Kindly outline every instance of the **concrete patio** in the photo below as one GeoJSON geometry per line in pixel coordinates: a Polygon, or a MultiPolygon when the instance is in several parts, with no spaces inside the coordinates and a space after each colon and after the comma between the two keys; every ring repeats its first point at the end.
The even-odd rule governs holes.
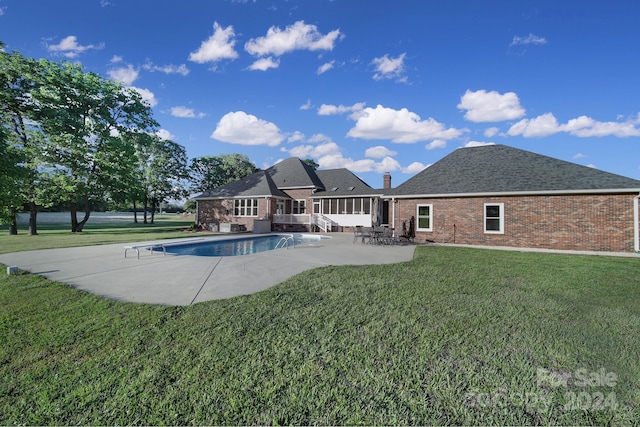
{"type": "MultiPolygon", "coordinates": [[[[0,255],[0,263],[44,276],[48,279],[64,283],[87,292],[120,301],[168,305],[188,305],[200,302],[250,294],[269,288],[296,274],[313,268],[332,265],[392,264],[412,259],[415,245],[398,245],[390,246],[353,244],[353,233],[330,233],[330,239],[324,239],[312,244],[242,256],[212,257],[165,255],[141,250],[139,260],[131,249],[125,258],[123,244],[19,252],[0,255]]],[[[227,236],[215,236],[210,239],[221,239],[227,236]]]]}

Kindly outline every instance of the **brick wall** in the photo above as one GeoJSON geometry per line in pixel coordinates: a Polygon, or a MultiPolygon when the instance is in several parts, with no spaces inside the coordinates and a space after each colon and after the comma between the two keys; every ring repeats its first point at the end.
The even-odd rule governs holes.
{"type": "Polygon", "coordinates": [[[234,216],[234,200],[202,200],[198,201],[198,225],[209,230],[209,225],[213,223],[231,223],[243,225],[250,231],[253,230],[253,221],[260,218],[268,218],[268,212],[275,213],[275,201],[270,209],[269,206],[271,199],[258,198],[258,217],[252,217],[234,216]]]}
{"type": "MultiPolygon", "coordinates": [[[[306,200],[306,213],[312,213],[313,203],[312,198],[311,200],[312,193],[310,189],[306,188],[307,189],[291,189],[283,190],[286,194],[294,200],[306,200]]],[[[287,201],[287,209],[291,209],[291,201],[287,201]]]]}
{"type": "Polygon", "coordinates": [[[428,239],[439,243],[444,242],[473,245],[503,246],[592,251],[634,252],[633,198],[636,194],[615,194],[611,195],[569,195],[547,196],[475,197],[443,199],[399,199],[395,205],[395,229],[402,230],[402,221],[416,215],[416,204],[432,204],[432,232],[416,231],[416,242],[424,242],[428,239]],[[485,203],[504,203],[504,234],[488,234],[484,232],[483,213],[485,203]]]}
{"type": "MultiPolygon", "coordinates": [[[[253,231],[253,220],[260,218],[272,219],[275,213],[277,200],[273,198],[268,199],[262,198],[258,198],[258,217],[237,217],[233,215],[234,211],[234,200],[202,200],[198,201],[198,225],[208,230],[211,223],[232,223],[244,225],[248,231],[253,231]]],[[[311,214],[313,210],[313,201],[311,198],[312,194],[310,189],[295,189],[289,190],[285,193],[295,200],[306,200],[306,213],[311,214]]],[[[286,200],[286,213],[291,212],[292,206],[292,200],[286,200]]]]}

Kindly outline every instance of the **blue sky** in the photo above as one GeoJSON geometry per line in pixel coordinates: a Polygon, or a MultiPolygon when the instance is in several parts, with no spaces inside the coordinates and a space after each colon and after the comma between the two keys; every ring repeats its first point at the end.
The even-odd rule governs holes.
{"type": "Polygon", "coordinates": [[[640,3],[636,0],[603,1],[425,0],[180,0],[0,0],[0,40],[26,56],[78,62],[89,70],[138,89],[152,106],[162,134],[185,147],[189,158],[241,152],[262,169],[288,157],[313,158],[323,168],[347,167],[374,187],[382,187],[382,173],[391,171],[394,187],[459,147],[477,144],[500,143],[626,176],[640,180],[640,3]]]}

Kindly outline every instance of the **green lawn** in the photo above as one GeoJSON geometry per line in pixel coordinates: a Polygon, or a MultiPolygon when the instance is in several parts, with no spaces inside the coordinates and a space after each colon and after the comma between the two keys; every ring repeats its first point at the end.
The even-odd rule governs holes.
{"type": "Polygon", "coordinates": [[[58,224],[38,223],[38,236],[27,236],[27,226],[20,226],[18,235],[14,236],[8,235],[8,226],[0,226],[0,253],[42,249],[106,244],[113,243],[125,243],[139,241],[189,237],[187,231],[194,222],[192,216],[186,216],[166,214],[156,216],[154,224],[143,224],[140,214],[138,223],[114,223],[104,224],[91,222],[91,217],[81,233],[70,233],[70,223],[58,224]]]}
{"type": "Polygon", "coordinates": [[[181,424],[284,424],[361,425],[452,424],[515,425],[548,424],[576,425],[633,424],[640,416],[640,281],[637,259],[510,252],[460,248],[418,247],[414,260],[396,265],[326,267],[302,273],[268,290],[253,295],[183,307],[166,307],[112,302],[30,274],[0,277],[0,424],[181,424]]]}

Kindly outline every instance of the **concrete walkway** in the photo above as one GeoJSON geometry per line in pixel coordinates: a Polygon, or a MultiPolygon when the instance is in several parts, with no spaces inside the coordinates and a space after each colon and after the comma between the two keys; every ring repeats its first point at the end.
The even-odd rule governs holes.
{"type": "MultiPolygon", "coordinates": [[[[212,257],[165,255],[141,250],[139,260],[135,251],[129,250],[125,259],[123,244],[43,250],[12,253],[0,255],[0,263],[44,276],[48,279],[68,284],[78,289],[119,301],[168,305],[188,305],[205,301],[255,293],[279,283],[298,273],[317,267],[333,265],[355,265],[396,263],[412,259],[415,249],[413,245],[382,246],[353,244],[353,235],[349,233],[330,233],[331,239],[324,239],[312,244],[242,256],[212,257]]],[[[226,236],[215,236],[210,239],[220,239],[226,236]]]]}

